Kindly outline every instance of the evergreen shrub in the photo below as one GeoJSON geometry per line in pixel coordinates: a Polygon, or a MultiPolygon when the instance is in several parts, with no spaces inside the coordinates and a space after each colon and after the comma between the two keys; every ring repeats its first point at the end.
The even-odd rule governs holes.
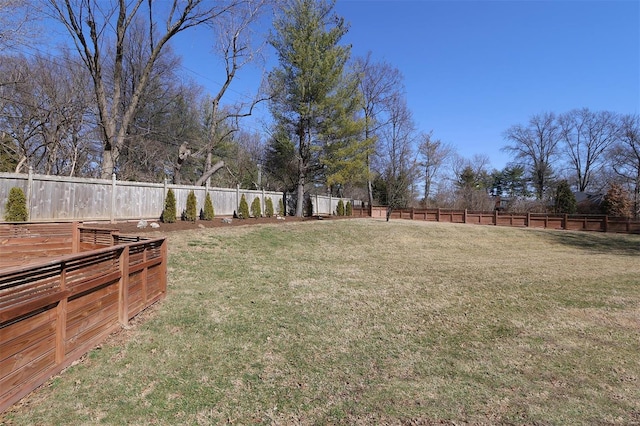
{"type": "Polygon", "coordinates": [[[282,198],[279,199],[278,208],[278,215],[285,217],[285,212],[284,203],[282,198]]]}
{"type": "Polygon", "coordinates": [[[260,198],[254,198],[251,205],[251,215],[256,218],[262,217],[261,204],[260,198]]]}
{"type": "Polygon", "coordinates": [[[167,223],[172,223],[176,222],[176,201],[174,192],[169,188],[165,201],[165,207],[162,214],[161,218],[162,222],[167,223]]]}
{"type": "Polygon", "coordinates": [[[339,216],[344,216],[345,214],[345,208],[344,203],[341,198],[338,202],[336,212],[338,217],[339,216]]]}
{"type": "Polygon", "coordinates": [[[249,217],[249,207],[244,194],[243,194],[240,201],[239,210],[239,216],[241,219],[245,219],[249,217]]]}
{"type": "Polygon", "coordinates": [[[348,201],[345,207],[345,215],[348,216],[352,216],[353,212],[352,203],[348,201]]]}
{"type": "Polygon", "coordinates": [[[5,208],[4,220],[8,222],[19,222],[28,220],[28,214],[25,195],[22,189],[17,187],[10,188],[9,196],[5,208]]]}
{"type": "Polygon", "coordinates": [[[197,218],[197,200],[193,190],[188,193],[186,205],[185,218],[188,221],[195,222],[197,218]]]}
{"type": "Polygon", "coordinates": [[[204,204],[204,208],[202,218],[204,220],[209,220],[207,221],[213,220],[214,216],[215,216],[213,204],[210,195],[207,191],[204,204]]]}
{"type": "Polygon", "coordinates": [[[272,199],[269,197],[267,197],[265,201],[265,215],[266,217],[271,218],[274,214],[274,209],[272,199]]]}

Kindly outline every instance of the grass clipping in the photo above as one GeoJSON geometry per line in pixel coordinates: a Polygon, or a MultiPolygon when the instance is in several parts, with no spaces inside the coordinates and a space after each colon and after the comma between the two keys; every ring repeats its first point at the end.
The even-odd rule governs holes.
{"type": "Polygon", "coordinates": [[[1,420],[10,424],[147,424],[394,424],[473,423],[554,424],[628,424],[640,421],[640,261],[640,236],[563,232],[399,221],[351,220],[203,230],[170,235],[169,296],[145,322],[112,339],[30,397],[24,408],[7,412],[1,420]]]}

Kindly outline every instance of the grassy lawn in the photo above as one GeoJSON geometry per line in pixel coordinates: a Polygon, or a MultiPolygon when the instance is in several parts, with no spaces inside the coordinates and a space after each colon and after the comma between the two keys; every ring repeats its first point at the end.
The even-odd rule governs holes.
{"type": "Polygon", "coordinates": [[[0,418],[10,424],[431,424],[441,422],[540,424],[637,424],[640,420],[640,236],[616,235],[399,221],[387,222],[361,219],[202,230],[169,235],[169,298],[144,315],[143,321],[117,335],[25,400],[22,406],[0,418]]]}

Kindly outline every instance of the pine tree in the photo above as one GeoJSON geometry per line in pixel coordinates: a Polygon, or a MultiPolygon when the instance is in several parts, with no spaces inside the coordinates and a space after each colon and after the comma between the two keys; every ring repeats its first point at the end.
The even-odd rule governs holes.
{"type": "Polygon", "coordinates": [[[295,0],[288,3],[291,7],[287,9],[274,21],[275,33],[270,42],[277,52],[280,65],[269,75],[270,85],[273,89],[270,108],[277,127],[295,144],[297,161],[297,174],[296,179],[297,195],[296,216],[302,217],[305,184],[314,178],[312,171],[323,169],[323,148],[334,142],[343,142],[358,131],[358,126],[352,124],[358,106],[355,79],[346,77],[344,71],[346,62],[350,55],[350,47],[337,44],[348,30],[343,18],[335,16],[332,11],[335,1],[315,0],[295,0]]]}
{"type": "Polygon", "coordinates": [[[215,216],[213,204],[210,195],[208,191],[205,198],[205,200],[203,214],[203,220],[209,220],[207,221],[213,220],[214,216],[215,216]]]}
{"type": "Polygon", "coordinates": [[[5,208],[4,220],[8,222],[23,222],[28,220],[28,214],[25,195],[22,189],[17,187],[10,188],[10,190],[8,199],[5,208]]]}
{"type": "Polygon", "coordinates": [[[188,193],[186,206],[185,219],[189,221],[195,222],[197,217],[197,200],[193,190],[188,193]]]}
{"type": "Polygon", "coordinates": [[[174,192],[169,188],[165,201],[165,207],[162,214],[161,220],[165,223],[172,223],[176,222],[176,201],[174,192]]]}

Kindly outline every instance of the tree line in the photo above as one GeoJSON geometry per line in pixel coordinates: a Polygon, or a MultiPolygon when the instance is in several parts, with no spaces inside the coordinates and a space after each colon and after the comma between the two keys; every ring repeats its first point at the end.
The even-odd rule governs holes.
{"type": "Polygon", "coordinates": [[[329,193],[396,208],[414,206],[492,210],[497,207],[514,210],[547,211],[558,208],[557,197],[566,183],[575,193],[603,194],[613,190],[631,204],[627,214],[640,215],[640,119],[636,116],[584,108],[556,114],[551,112],[532,115],[527,123],[513,125],[504,132],[504,149],[513,159],[502,171],[493,169],[487,156],[461,157],[453,145],[416,126],[406,100],[402,72],[391,64],[375,60],[372,53],[356,58],[342,41],[350,25],[334,12],[334,0],[173,0],[168,2],[77,0],[6,0],[0,4],[0,114],[0,171],[25,172],[30,166],[37,173],[108,178],[115,172],[120,179],[182,183],[275,190],[294,194],[294,214],[303,215],[304,201],[311,193],[329,193]],[[171,45],[175,37],[199,27],[209,29],[211,50],[222,65],[218,70],[197,70],[221,83],[216,93],[208,93],[181,72],[181,56],[171,45]],[[262,83],[251,96],[228,102],[235,83],[246,67],[263,64],[267,46],[275,53],[278,65],[264,73],[262,83]],[[25,48],[29,26],[39,24],[63,29],[66,41],[62,46],[36,50],[25,48]],[[250,129],[245,122],[259,104],[267,105],[271,120],[261,129],[250,129]],[[256,37],[267,16],[274,16],[269,36],[256,37]]]}

